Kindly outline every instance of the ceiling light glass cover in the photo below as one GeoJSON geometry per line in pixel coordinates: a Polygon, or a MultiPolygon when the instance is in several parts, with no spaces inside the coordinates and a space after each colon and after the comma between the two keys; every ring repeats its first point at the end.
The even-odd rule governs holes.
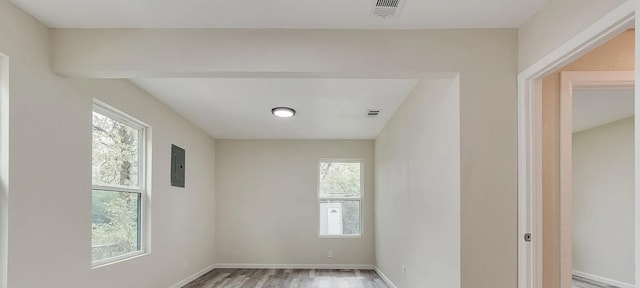
{"type": "Polygon", "coordinates": [[[289,118],[294,116],[296,112],[294,109],[287,107],[277,107],[272,109],[272,114],[277,117],[285,118],[289,118]]]}

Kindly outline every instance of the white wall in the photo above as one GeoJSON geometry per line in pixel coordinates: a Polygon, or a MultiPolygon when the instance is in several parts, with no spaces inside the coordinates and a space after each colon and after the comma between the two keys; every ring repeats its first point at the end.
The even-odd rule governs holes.
{"type": "Polygon", "coordinates": [[[460,205],[460,115],[459,78],[453,79],[423,80],[401,106],[375,141],[376,181],[376,244],[377,266],[400,288],[436,287],[460,287],[460,246],[461,226],[460,205]],[[406,265],[406,280],[402,271],[402,265],[406,265]]]}
{"type": "Polygon", "coordinates": [[[56,287],[133,287],[150,288],[167,287],[214,263],[214,182],[214,140],[155,99],[125,80],[102,80],[68,79],[57,76],[49,68],[50,41],[48,29],[6,1],[0,1],[0,52],[10,56],[9,131],[9,157],[0,160],[9,164],[9,178],[1,180],[8,185],[8,255],[3,253],[2,257],[8,257],[7,288],[56,287]],[[151,125],[151,179],[150,186],[151,254],[97,269],[91,269],[91,113],[93,96],[151,125]],[[186,189],[169,187],[170,146],[173,142],[187,150],[186,189]],[[189,269],[183,271],[184,259],[189,261],[189,269]]]}
{"type": "Polygon", "coordinates": [[[216,140],[216,254],[218,263],[265,264],[356,264],[371,265],[375,264],[374,250],[373,195],[373,141],[284,141],[216,140]],[[349,239],[322,239],[318,238],[319,226],[319,214],[317,196],[319,158],[364,158],[364,197],[362,214],[363,238],[349,239]],[[327,258],[328,250],[333,250],[333,258],[327,258]]]}
{"type": "Polygon", "coordinates": [[[523,71],[556,48],[563,44],[583,30],[604,16],[627,1],[623,0],[609,0],[605,1],[597,0],[549,0],[545,6],[533,17],[528,20],[519,30],[519,71],[523,71]]]}
{"type": "Polygon", "coordinates": [[[634,203],[634,116],[573,134],[573,270],[631,284],[635,283],[634,203]]]}

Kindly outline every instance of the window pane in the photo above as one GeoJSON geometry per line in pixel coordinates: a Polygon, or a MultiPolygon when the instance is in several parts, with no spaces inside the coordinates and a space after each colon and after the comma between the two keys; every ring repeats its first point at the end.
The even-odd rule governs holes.
{"type": "Polygon", "coordinates": [[[361,164],[358,162],[354,163],[332,162],[320,162],[320,182],[319,189],[321,198],[339,198],[343,197],[358,198],[360,197],[360,183],[361,185],[360,170],[361,164]]]}
{"type": "Polygon", "coordinates": [[[320,200],[320,235],[360,235],[360,201],[356,200],[352,201],[344,200],[346,201],[338,201],[320,200]]]}
{"type": "Polygon", "coordinates": [[[139,183],[138,175],[139,173],[139,131],[121,122],[95,112],[93,112],[92,127],[92,175],[93,185],[118,185],[138,187],[139,183]]]}
{"type": "Polygon", "coordinates": [[[92,261],[98,261],[126,254],[140,250],[140,227],[141,194],[137,193],[106,191],[98,190],[93,190],[92,199],[92,261]]]}

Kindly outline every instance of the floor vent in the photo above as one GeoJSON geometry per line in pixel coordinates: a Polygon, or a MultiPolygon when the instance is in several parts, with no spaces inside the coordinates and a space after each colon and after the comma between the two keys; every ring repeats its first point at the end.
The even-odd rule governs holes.
{"type": "Polygon", "coordinates": [[[381,111],[382,110],[376,109],[369,109],[367,112],[367,116],[371,117],[375,117],[379,115],[381,111]]]}
{"type": "Polygon", "coordinates": [[[401,0],[374,0],[375,4],[371,14],[375,16],[386,17],[392,17],[397,15],[400,10],[401,0]]]}

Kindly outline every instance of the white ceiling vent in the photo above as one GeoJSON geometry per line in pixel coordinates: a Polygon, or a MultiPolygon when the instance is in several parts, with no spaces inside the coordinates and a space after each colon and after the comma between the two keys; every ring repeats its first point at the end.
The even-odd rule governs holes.
{"type": "Polygon", "coordinates": [[[375,4],[372,11],[372,15],[376,16],[385,17],[390,17],[397,16],[401,7],[403,0],[374,0],[375,4]]]}
{"type": "Polygon", "coordinates": [[[381,111],[380,109],[369,109],[367,112],[367,116],[371,117],[375,117],[379,115],[381,111]]]}

